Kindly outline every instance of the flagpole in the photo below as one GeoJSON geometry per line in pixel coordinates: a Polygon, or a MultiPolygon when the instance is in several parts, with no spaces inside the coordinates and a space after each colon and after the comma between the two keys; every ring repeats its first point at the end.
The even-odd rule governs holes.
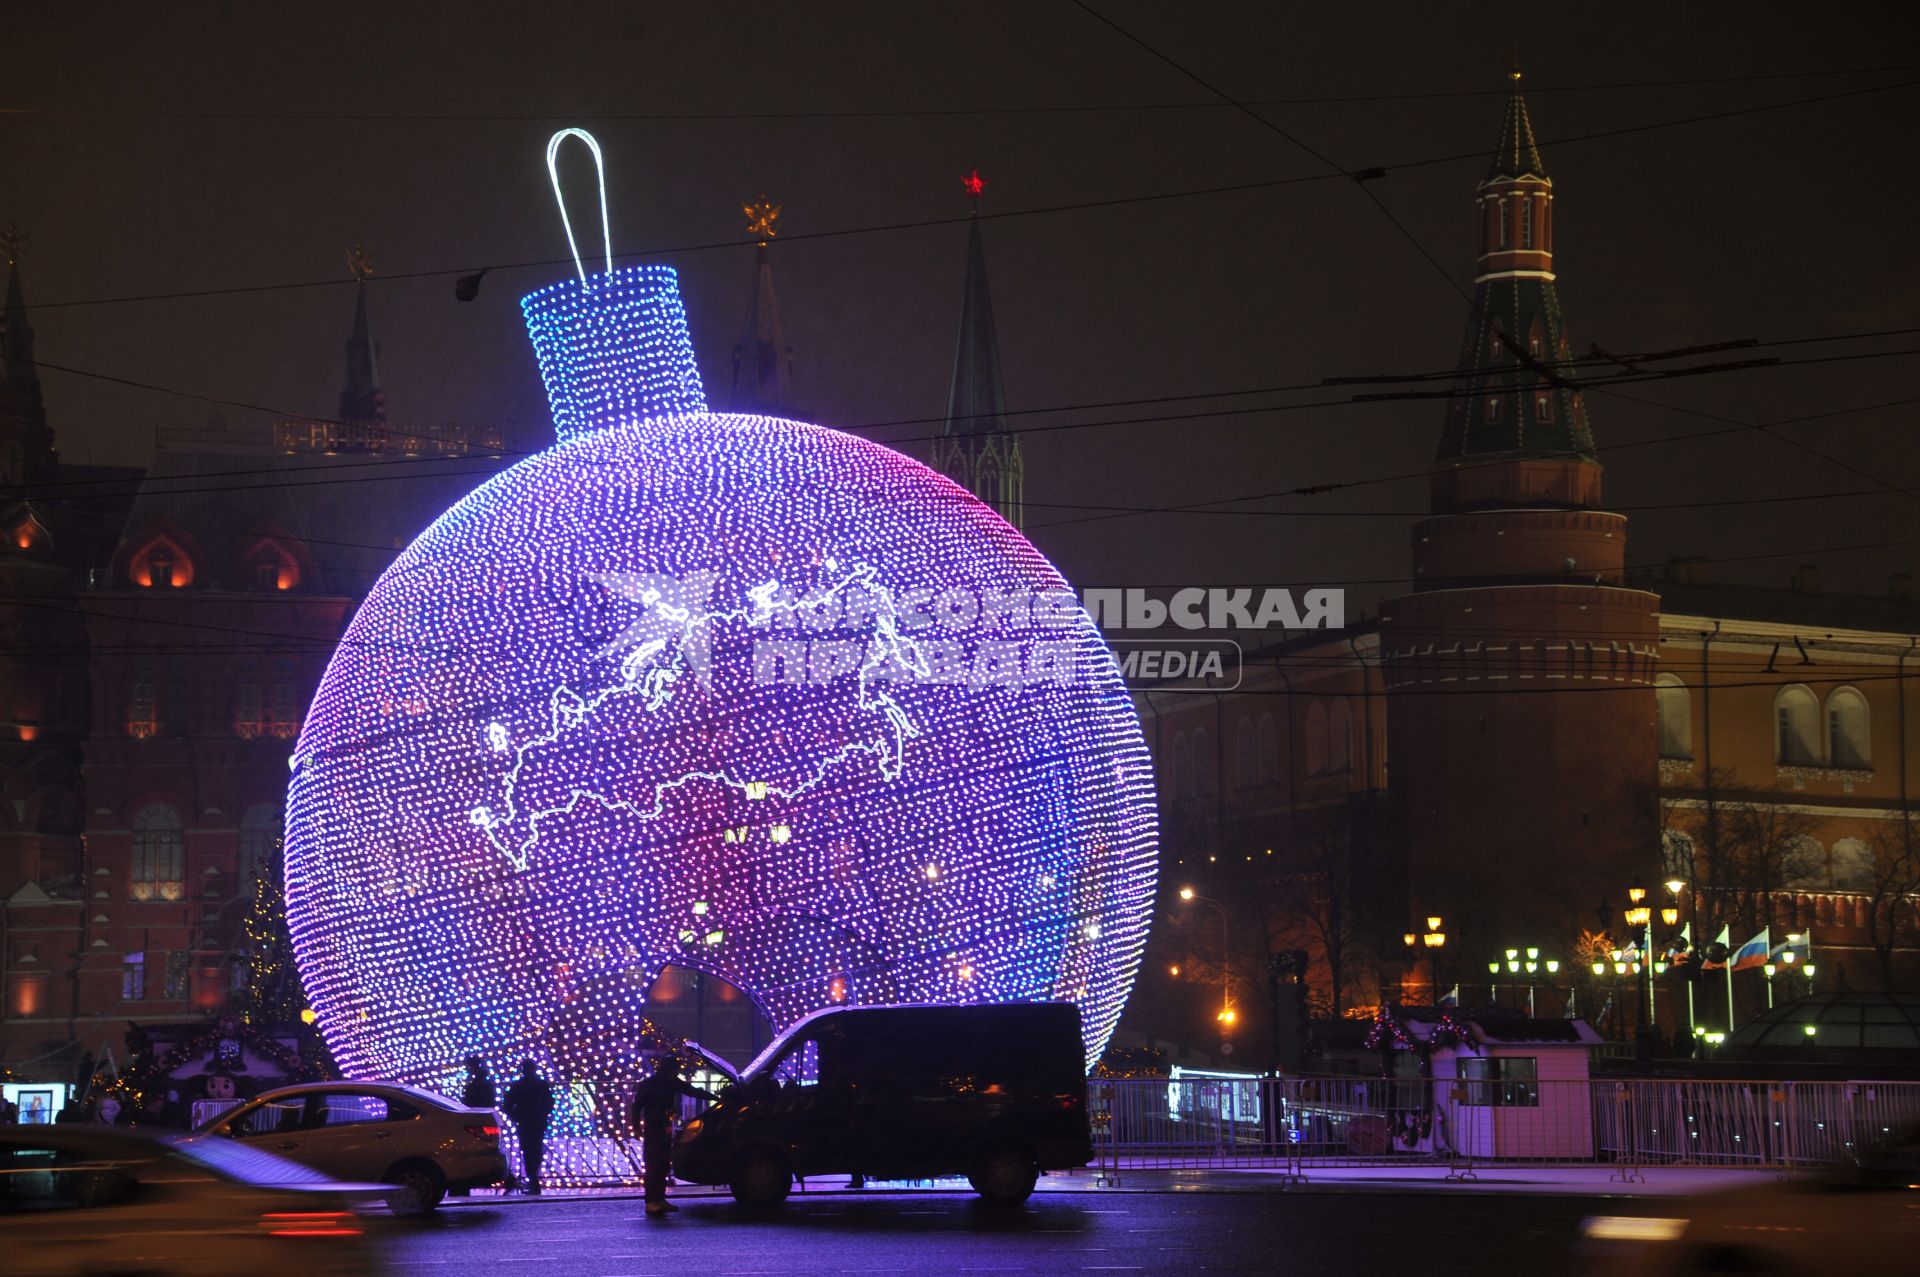
{"type": "Polygon", "coordinates": [[[1730,924],[1723,924],[1720,932],[1713,942],[1724,950],[1722,969],[1725,973],[1727,997],[1727,1031],[1730,1036],[1735,1027],[1735,1016],[1731,976],[1734,957],[1730,924]]]}
{"type": "Polygon", "coordinates": [[[1728,1019],[1728,1029],[1729,1037],[1733,1033],[1736,1027],[1736,1018],[1732,978],[1733,968],[1733,955],[1729,952],[1725,967],[1728,1019]]]}
{"type": "Polygon", "coordinates": [[[1681,934],[1688,944],[1689,959],[1693,966],[1686,981],[1687,1005],[1687,1025],[1690,1038],[1697,1038],[1694,999],[1694,976],[1697,971],[1701,956],[1694,950],[1690,932],[1692,919],[1689,919],[1681,934]]]}
{"type": "Polygon", "coordinates": [[[1651,915],[1649,910],[1648,920],[1644,932],[1644,966],[1646,978],[1647,1010],[1647,1020],[1650,1028],[1657,1027],[1657,1007],[1651,915]]]}

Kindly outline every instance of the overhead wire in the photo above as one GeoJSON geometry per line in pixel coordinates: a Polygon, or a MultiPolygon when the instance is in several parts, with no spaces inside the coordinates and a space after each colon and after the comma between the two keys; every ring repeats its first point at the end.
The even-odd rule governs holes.
{"type": "MultiPolygon", "coordinates": [[[[782,244],[944,227],[981,221],[1010,220],[1249,192],[1355,178],[1356,174],[1368,175],[1369,182],[1396,172],[1486,158],[1486,149],[1478,149],[1356,169],[1079,201],[1019,209],[985,209],[963,216],[947,216],[780,235],[782,244]]],[[[1541,146],[1561,147],[1668,128],[1674,128],[1920,87],[1919,79],[1547,139],[1541,146]]],[[[332,276],[326,278],[35,302],[34,310],[142,303],[346,286],[359,280],[332,276]]],[[[572,266],[572,259],[542,258],[383,272],[368,282],[377,285],[408,280],[462,277],[483,270],[500,272],[572,266]]],[[[722,240],[653,247],[614,254],[616,260],[635,260],[715,250],[737,250],[750,246],[752,241],[731,236],[722,240]]]]}
{"type": "MultiPolygon", "coordinates": [[[[1480,370],[1456,368],[1411,374],[1330,378],[1279,386],[1194,391],[1175,394],[1044,406],[1005,412],[1003,416],[1049,415],[1117,407],[1178,403],[1323,390],[1330,385],[1353,385],[1423,380],[1470,381],[1480,370]]],[[[309,486],[284,483],[284,475],[309,470],[329,474],[335,482],[361,481],[337,476],[340,470],[363,467],[445,465],[533,455],[530,450],[467,445],[472,449],[464,455],[430,455],[362,461],[333,461],[214,472],[191,477],[195,480],[256,474],[274,479],[276,486],[309,486]]],[[[1902,357],[1920,353],[1920,347],[1786,360],[1755,361],[1613,374],[1603,379],[1565,380],[1577,391],[1602,391],[1621,385],[1768,368],[1902,357]]],[[[1003,426],[1002,434],[1034,434],[1178,420],[1196,420],[1382,402],[1378,396],[1348,396],[1344,398],[1280,404],[1266,404],[1206,413],[1184,413],[1031,426],[1003,426]]],[[[247,408],[283,419],[327,423],[326,419],[41,361],[29,361],[44,369],[104,380],[160,394],[247,408]]],[[[128,492],[151,491],[172,477],[131,476],[102,478],[96,477],[0,486],[0,496],[32,500],[65,488],[84,487],[97,491],[104,485],[122,485],[128,492]]],[[[1920,330],[1908,328],[1751,342],[1747,349],[1906,335],[1920,330]]],[[[948,420],[944,417],[915,417],[841,427],[844,433],[855,434],[948,420]]],[[[1505,388],[1456,387],[1414,394],[1433,399],[1478,398],[1506,393],[1505,388]]],[[[462,442],[396,425],[385,431],[392,438],[447,443],[462,442]]],[[[932,434],[885,440],[891,445],[936,441],[945,435],[932,434]]],[[[1584,359],[1552,362],[1544,367],[1588,367],[1605,361],[1584,359]]],[[[1326,490],[1358,485],[1342,482],[1326,490]]],[[[1663,408],[1670,406],[1642,400],[1636,401],[1663,408]]],[[[1654,357],[1644,355],[1639,362],[1652,362],[1654,357]]],[[[168,488],[163,491],[205,490],[168,488]]]]}
{"type": "MultiPolygon", "coordinates": [[[[55,119],[119,119],[203,122],[429,123],[543,123],[561,120],[590,123],[642,123],[877,119],[1116,113],[1220,109],[1225,104],[1203,101],[1133,103],[1035,104],[1012,106],[830,110],[504,113],[500,112],[314,112],[10,106],[0,107],[0,116],[55,119]]],[[[1661,79],[1594,82],[1530,86],[1529,93],[1576,93],[1700,86],[1859,75],[1904,73],[1920,70],[1920,64],[1906,63],[1877,66],[1661,79]]],[[[1360,94],[1316,95],[1246,100],[1250,106],[1331,105],[1504,96],[1506,89],[1452,89],[1360,94]]]]}

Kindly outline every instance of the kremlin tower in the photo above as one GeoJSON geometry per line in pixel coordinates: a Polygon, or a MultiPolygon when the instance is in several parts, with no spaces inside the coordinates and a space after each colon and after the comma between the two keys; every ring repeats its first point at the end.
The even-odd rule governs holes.
{"type": "Polygon", "coordinates": [[[747,234],[756,241],[754,288],[742,333],[733,350],[733,372],[728,411],[788,418],[797,415],[792,396],[793,352],[786,344],[775,292],[768,245],[777,234],[781,207],[763,194],[741,207],[748,220],[747,234]]]}
{"type": "Polygon", "coordinates": [[[1602,508],[1602,476],[1556,290],[1554,187],[1536,146],[1524,99],[1516,89],[1508,104],[1499,146],[1477,191],[1478,274],[1456,380],[1430,482],[1431,514],[1413,528],[1414,592],[1382,603],[1383,672],[1388,686],[1393,785],[1405,799],[1412,911],[1447,916],[1453,930],[1525,944],[1527,934],[1579,934],[1653,859],[1651,810],[1656,776],[1654,720],[1658,597],[1624,585],[1626,518],[1602,508]]]}
{"type": "MultiPolygon", "coordinates": [[[[1016,528],[1022,527],[1024,512],[1024,462],[1018,436],[1007,429],[996,331],[978,216],[970,222],[963,302],[955,352],[947,412],[929,464],[976,495],[1016,528]]],[[[975,170],[963,182],[976,216],[986,181],[975,170]]]]}

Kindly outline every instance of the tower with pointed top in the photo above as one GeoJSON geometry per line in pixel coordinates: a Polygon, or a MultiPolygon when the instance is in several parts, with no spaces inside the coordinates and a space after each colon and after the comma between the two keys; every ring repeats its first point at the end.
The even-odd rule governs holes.
{"type": "Polygon", "coordinates": [[[3,310],[0,314],[0,485],[27,482],[57,461],[52,430],[48,425],[34,353],[34,333],[24,299],[19,259],[27,238],[11,225],[0,232],[0,252],[5,254],[8,273],[3,310]]]}
{"type": "Polygon", "coordinates": [[[373,271],[365,252],[357,245],[349,251],[349,262],[358,280],[352,333],[345,344],[347,375],[339,400],[338,417],[341,422],[359,424],[384,424],[387,419],[387,409],[378,369],[379,343],[372,338],[368,316],[366,283],[373,271]]]}
{"type": "Polygon", "coordinates": [[[964,291],[946,414],[934,450],[933,467],[974,493],[1016,528],[1022,527],[1024,515],[1024,461],[1018,436],[1007,429],[998,347],[978,212],[986,181],[975,170],[962,181],[976,216],[970,222],[964,291]]]}
{"type": "Polygon", "coordinates": [[[1592,925],[1594,901],[1611,898],[1645,859],[1652,785],[1657,773],[1652,731],[1658,650],[1657,595],[1625,586],[1626,518],[1601,506],[1601,472],[1555,286],[1553,190],[1516,83],[1493,160],[1476,193],[1478,269],[1468,324],[1430,482],[1430,515],[1413,528],[1413,592],[1381,604],[1382,668],[1387,688],[1394,785],[1404,796],[1411,891],[1416,912],[1443,914],[1465,929],[1555,926],[1570,935],[1592,925]]]}
{"type": "Polygon", "coordinates": [[[728,405],[730,411],[788,418],[798,415],[792,399],[792,352],[785,342],[772,276],[769,253],[770,241],[776,236],[781,207],[763,194],[741,207],[748,220],[746,233],[756,240],[754,289],[742,334],[733,351],[733,374],[728,405]]]}

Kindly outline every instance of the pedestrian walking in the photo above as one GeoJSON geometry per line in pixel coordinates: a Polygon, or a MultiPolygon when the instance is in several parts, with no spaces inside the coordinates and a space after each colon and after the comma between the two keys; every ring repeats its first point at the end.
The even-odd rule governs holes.
{"type": "Polygon", "coordinates": [[[544,1157],[544,1143],[554,1104],[552,1089],[538,1073],[533,1059],[523,1059],[519,1078],[508,1089],[502,1111],[515,1123],[526,1177],[524,1187],[529,1194],[538,1195],[541,1191],[541,1168],[544,1157]]]}
{"type": "Polygon", "coordinates": [[[674,1119],[680,1096],[712,1100],[711,1094],[682,1080],[678,1060],[670,1056],[660,1059],[653,1072],[637,1089],[633,1109],[635,1124],[643,1128],[643,1165],[645,1185],[646,1214],[658,1216],[678,1209],[666,1200],[667,1183],[670,1178],[674,1119]]]}

